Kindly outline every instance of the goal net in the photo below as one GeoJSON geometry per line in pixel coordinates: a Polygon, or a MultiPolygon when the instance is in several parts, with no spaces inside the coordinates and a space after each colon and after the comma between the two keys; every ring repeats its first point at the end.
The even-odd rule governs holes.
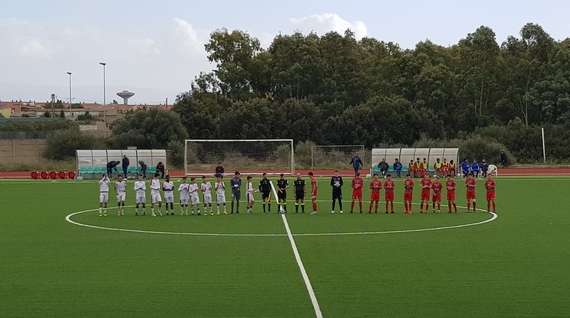
{"type": "Polygon", "coordinates": [[[369,161],[367,157],[368,153],[365,149],[365,145],[316,145],[311,147],[311,167],[313,170],[318,169],[347,169],[350,165],[351,160],[354,155],[358,155],[362,160],[364,165],[369,165],[369,161]]]}
{"type": "Polygon", "coordinates": [[[221,165],[224,169],[226,174],[232,174],[236,170],[243,174],[260,174],[264,172],[271,175],[280,174],[294,174],[294,148],[293,139],[189,139],[185,141],[185,171],[186,175],[197,175],[214,174],[216,167],[221,165]]]}

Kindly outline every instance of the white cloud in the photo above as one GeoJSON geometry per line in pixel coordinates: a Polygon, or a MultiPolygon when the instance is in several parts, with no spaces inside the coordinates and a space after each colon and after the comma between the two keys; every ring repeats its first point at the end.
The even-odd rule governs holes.
{"type": "Polygon", "coordinates": [[[34,58],[45,59],[50,58],[51,52],[40,40],[36,39],[32,39],[27,41],[20,46],[19,51],[22,56],[30,58],[34,58]]]}
{"type": "Polygon", "coordinates": [[[176,32],[179,37],[188,48],[194,49],[198,49],[202,50],[203,48],[198,37],[198,34],[194,27],[187,21],[183,19],[179,18],[174,18],[173,20],[176,26],[176,32]]]}
{"type": "Polygon", "coordinates": [[[335,13],[325,13],[321,14],[317,14],[304,17],[294,17],[289,19],[292,24],[297,28],[297,30],[305,33],[314,32],[321,34],[332,31],[342,34],[348,29],[354,32],[357,39],[360,39],[367,36],[367,28],[364,22],[360,21],[355,21],[351,22],[342,18],[342,17],[335,13]]]}

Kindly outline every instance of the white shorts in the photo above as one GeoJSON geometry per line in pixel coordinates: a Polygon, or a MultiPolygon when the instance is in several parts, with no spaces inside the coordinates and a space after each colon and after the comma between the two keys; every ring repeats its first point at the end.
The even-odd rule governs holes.
{"type": "Polygon", "coordinates": [[[135,200],[136,204],[145,204],[146,202],[146,193],[143,191],[139,191],[141,192],[137,192],[136,195],[135,200]]]}
{"type": "Polygon", "coordinates": [[[254,202],[254,195],[253,193],[249,193],[248,191],[247,196],[247,201],[250,202],[254,202]]]}
{"type": "Polygon", "coordinates": [[[217,204],[226,203],[225,193],[217,193],[217,201],[216,199],[217,204]]]}
{"type": "Polygon", "coordinates": [[[168,203],[173,203],[174,201],[174,195],[172,191],[165,191],[164,194],[165,202],[168,203]]]}
{"type": "Polygon", "coordinates": [[[205,193],[204,196],[204,203],[207,204],[212,204],[212,197],[211,193],[205,193]]]}
{"type": "Polygon", "coordinates": [[[160,191],[158,190],[151,190],[151,201],[153,204],[162,202],[162,197],[161,199],[160,191]]]}
{"type": "Polygon", "coordinates": [[[190,197],[187,195],[185,195],[181,194],[180,197],[180,203],[183,205],[188,205],[189,201],[190,201],[190,197]]]}
{"type": "Polygon", "coordinates": [[[192,194],[191,197],[191,203],[194,205],[196,205],[200,203],[199,195],[197,194],[192,194]]]}
{"type": "Polygon", "coordinates": [[[108,203],[109,199],[108,192],[100,192],[99,201],[101,203],[108,203]]]}
{"type": "Polygon", "coordinates": [[[120,202],[125,202],[126,200],[126,192],[118,192],[117,195],[117,201],[120,202]]]}

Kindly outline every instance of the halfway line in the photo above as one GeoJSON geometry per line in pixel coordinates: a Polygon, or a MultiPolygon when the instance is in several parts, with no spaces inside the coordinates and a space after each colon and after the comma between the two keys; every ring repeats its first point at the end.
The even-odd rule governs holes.
{"type": "MultiPolygon", "coordinates": [[[[284,224],[288,239],[290,243],[298,266],[300,271],[307,290],[317,318],[322,318],[323,316],[310,280],[303,264],[298,250],[286,217],[284,213],[278,209],[278,213],[282,212],[281,213],[281,217],[284,224]]],[[[279,201],[278,196],[272,181],[270,181],[271,188],[276,200],[277,204],[279,205],[279,201]]]]}
{"type": "Polygon", "coordinates": [[[282,220],[284,224],[296,261],[299,268],[311,301],[317,318],[322,318],[323,316],[310,280],[303,264],[298,250],[295,241],[293,237],[288,223],[285,214],[281,214],[282,220]]]}

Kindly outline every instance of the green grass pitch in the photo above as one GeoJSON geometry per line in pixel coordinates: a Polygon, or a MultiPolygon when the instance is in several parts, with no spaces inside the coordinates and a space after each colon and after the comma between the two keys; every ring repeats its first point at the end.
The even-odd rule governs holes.
{"type": "MultiPolygon", "coordinates": [[[[98,217],[96,212],[87,212],[72,217],[75,222],[106,227],[152,231],[253,234],[278,234],[274,236],[249,237],[199,236],[120,232],[82,227],[66,222],[65,217],[72,212],[97,208],[98,188],[95,182],[48,182],[0,181],[0,317],[316,317],[281,219],[275,213],[263,216],[258,193],[254,215],[246,215],[242,206],[240,215],[202,216],[135,217],[129,208],[126,216],[117,217],[112,209],[107,217],[98,217]]],[[[296,235],[295,240],[324,317],[570,317],[569,289],[570,239],[570,178],[537,177],[505,178],[497,179],[497,207],[499,218],[492,222],[476,226],[435,231],[366,235],[324,236],[296,235]]],[[[345,178],[343,215],[330,215],[330,191],[327,178],[320,181],[321,212],[317,215],[295,214],[293,203],[289,203],[288,222],[294,234],[405,230],[473,223],[487,219],[491,216],[484,212],[449,215],[445,213],[420,215],[416,205],[412,217],[403,217],[401,204],[396,205],[397,215],[384,215],[382,201],[379,215],[350,215],[350,178],[345,178]]],[[[481,180],[478,187],[478,208],[486,208],[481,180]]],[[[464,206],[464,189],[458,186],[458,204],[464,206]]],[[[402,183],[397,181],[396,201],[401,200],[402,183]]],[[[133,204],[134,194],[129,190],[127,204],[133,204]]],[[[307,199],[306,210],[310,212],[310,203],[307,199]]],[[[116,205],[111,192],[111,206],[116,205]]]]}

